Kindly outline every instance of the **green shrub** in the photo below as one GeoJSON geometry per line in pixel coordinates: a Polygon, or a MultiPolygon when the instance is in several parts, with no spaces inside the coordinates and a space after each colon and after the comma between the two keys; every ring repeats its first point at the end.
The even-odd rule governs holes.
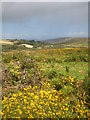
{"type": "Polygon", "coordinates": [[[48,78],[51,79],[55,77],[56,79],[57,75],[57,71],[55,69],[51,69],[47,74],[48,74],[48,78]]]}
{"type": "Polygon", "coordinates": [[[10,61],[11,61],[13,57],[12,54],[2,54],[2,61],[6,63],[10,63],[10,61]]]}

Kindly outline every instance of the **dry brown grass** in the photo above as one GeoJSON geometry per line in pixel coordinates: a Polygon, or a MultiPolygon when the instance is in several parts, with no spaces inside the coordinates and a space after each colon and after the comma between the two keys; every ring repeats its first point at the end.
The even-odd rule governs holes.
{"type": "Polygon", "coordinates": [[[12,42],[5,40],[0,40],[0,44],[3,44],[1,45],[6,44],[13,45],[13,42],[12,42]]]}

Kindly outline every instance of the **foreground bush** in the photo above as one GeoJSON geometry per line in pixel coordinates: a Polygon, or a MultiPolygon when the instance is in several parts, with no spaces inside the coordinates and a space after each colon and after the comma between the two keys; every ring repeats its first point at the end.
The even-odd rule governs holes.
{"type": "MultiPolygon", "coordinates": [[[[17,91],[17,93],[13,93],[12,97],[8,98],[4,96],[4,98],[2,102],[3,109],[2,110],[2,114],[3,118],[87,118],[89,113],[89,112],[87,108],[84,104],[85,100],[85,93],[80,93],[81,92],[80,91],[76,93],[76,96],[73,92],[74,87],[73,83],[73,78],[69,77],[68,80],[71,84],[72,82],[71,86],[69,85],[64,86],[63,89],[62,89],[58,91],[51,87],[51,86],[48,81],[45,81],[43,85],[41,86],[37,86],[31,87],[30,85],[26,88],[23,89],[23,91],[17,91]],[[82,94],[84,96],[84,100],[83,97],[81,100],[78,96],[80,95],[78,94],[82,94]],[[68,86],[70,90],[68,93],[68,86]]],[[[65,83],[65,80],[64,81],[65,83]]]]}
{"type": "Polygon", "coordinates": [[[3,83],[2,98],[3,98],[2,103],[2,114],[3,118],[56,118],[89,118],[89,105],[90,107],[89,100],[89,81],[87,75],[87,66],[88,68],[87,60],[88,56],[87,55],[87,49],[80,49],[74,48],[76,49],[57,49],[43,50],[23,51],[17,52],[19,51],[13,52],[3,53],[2,58],[5,67],[3,71],[2,78],[3,83]]]}

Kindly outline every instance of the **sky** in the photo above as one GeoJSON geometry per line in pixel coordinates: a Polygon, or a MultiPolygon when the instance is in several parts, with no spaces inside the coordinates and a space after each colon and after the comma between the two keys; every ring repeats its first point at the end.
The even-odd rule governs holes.
{"type": "Polygon", "coordinates": [[[40,40],[56,38],[63,37],[88,37],[88,2],[3,2],[2,5],[2,38],[5,39],[31,39],[40,40]]]}
{"type": "Polygon", "coordinates": [[[3,2],[89,2],[89,0],[0,0],[3,2]]]}

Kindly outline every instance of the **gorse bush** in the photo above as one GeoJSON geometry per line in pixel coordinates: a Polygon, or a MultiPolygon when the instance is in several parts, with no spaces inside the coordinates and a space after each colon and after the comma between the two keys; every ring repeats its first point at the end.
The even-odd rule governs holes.
{"type": "Polygon", "coordinates": [[[57,77],[57,71],[55,69],[51,69],[48,73],[48,78],[51,79],[55,77],[57,77]]]}
{"type": "Polygon", "coordinates": [[[2,98],[2,110],[1,114],[3,119],[6,118],[27,118],[25,119],[32,118],[57,118],[55,119],[64,118],[73,118],[71,119],[78,118],[89,118],[89,86],[89,81],[87,72],[87,68],[88,64],[87,61],[88,57],[87,53],[87,49],[79,49],[76,48],[72,49],[45,49],[41,50],[17,51],[12,51],[7,53],[3,53],[2,56],[4,65],[6,68],[3,67],[2,73],[3,88],[2,86],[3,91],[2,98]]]}
{"type": "Polygon", "coordinates": [[[81,87],[82,87],[82,80],[79,85],[78,83],[77,85],[77,81],[73,80],[75,79],[67,75],[67,78],[63,78],[62,82],[63,86],[60,90],[56,90],[50,83],[50,81],[44,81],[44,83],[40,86],[36,86],[32,87],[30,84],[27,88],[25,88],[21,91],[17,91],[17,93],[13,93],[13,95],[9,98],[4,96],[4,98],[2,103],[3,105],[2,114],[5,119],[5,117],[7,118],[11,117],[16,118],[87,118],[88,116],[89,111],[87,107],[86,107],[84,103],[86,102],[85,99],[86,99],[85,94],[86,94],[81,87]]]}
{"type": "Polygon", "coordinates": [[[74,55],[70,54],[72,55],[67,56],[65,60],[63,61],[68,62],[72,62],[79,61],[84,62],[88,62],[88,56],[86,55],[87,56],[83,55],[74,55]]]}
{"type": "Polygon", "coordinates": [[[88,116],[88,112],[89,112],[87,108],[84,104],[85,101],[77,98],[73,95],[73,86],[66,86],[62,89],[58,91],[53,88],[52,87],[49,82],[50,81],[45,81],[41,88],[38,86],[31,87],[30,85],[26,88],[23,89],[23,91],[18,91],[17,93],[13,93],[12,97],[9,98],[5,97],[4,98],[2,102],[3,108],[2,107],[2,112],[3,118],[87,118],[88,116]],[[74,104],[71,104],[72,103],[74,104]]]}
{"type": "Polygon", "coordinates": [[[10,62],[12,59],[12,54],[3,54],[2,57],[2,61],[6,63],[10,63],[10,62]]]}
{"type": "Polygon", "coordinates": [[[15,63],[12,61],[11,61],[8,66],[9,74],[10,76],[10,80],[16,81],[20,80],[21,72],[20,67],[20,63],[19,62],[15,62],[15,63]]]}
{"type": "MultiPolygon", "coordinates": [[[[82,86],[85,92],[86,92],[86,97],[87,95],[86,100],[88,103],[90,100],[90,78],[89,77],[85,77],[85,78],[83,82],[83,86],[82,86]]],[[[90,109],[90,104],[88,106],[90,109]]]]}

